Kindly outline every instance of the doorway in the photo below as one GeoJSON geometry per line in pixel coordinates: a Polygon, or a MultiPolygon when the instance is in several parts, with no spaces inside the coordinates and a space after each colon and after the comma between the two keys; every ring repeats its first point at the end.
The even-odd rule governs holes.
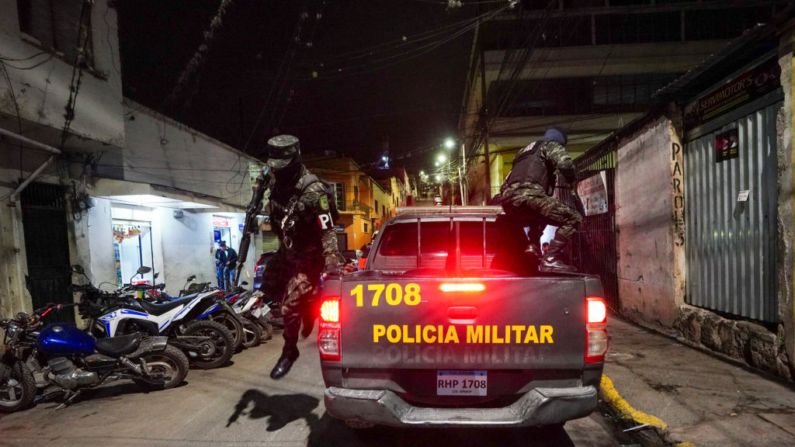
{"type": "MultiPolygon", "coordinates": [[[[69,290],[72,280],[71,275],[66,212],[66,199],[64,190],[61,186],[38,183],[31,183],[21,194],[22,217],[28,272],[26,283],[31,296],[34,309],[42,308],[48,303],[70,303],[75,300],[69,290]]],[[[62,321],[75,324],[74,312],[57,312],[45,322],[62,321]]]]}

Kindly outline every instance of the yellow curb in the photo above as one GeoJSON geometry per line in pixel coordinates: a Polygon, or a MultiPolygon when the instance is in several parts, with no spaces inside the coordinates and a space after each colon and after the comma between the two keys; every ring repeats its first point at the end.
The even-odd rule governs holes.
{"type": "MultiPolygon", "coordinates": [[[[627,401],[623,399],[615,388],[612,382],[606,375],[602,375],[600,387],[601,398],[620,418],[632,420],[639,425],[646,424],[661,430],[667,429],[667,424],[657,417],[644,413],[633,408],[627,401]]],[[[686,443],[677,445],[684,447],[689,447],[693,444],[686,443]]]]}
{"type": "Polygon", "coordinates": [[[673,446],[675,447],[696,447],[696,445],[692,443],[688,442],[681,442],[683,443],[678,443],[673,446]]]}

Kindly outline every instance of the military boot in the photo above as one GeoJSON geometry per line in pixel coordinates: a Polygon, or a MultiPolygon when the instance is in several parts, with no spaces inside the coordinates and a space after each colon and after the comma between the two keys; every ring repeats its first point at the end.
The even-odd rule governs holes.
{"type": "Polygon", "coordinates": [[[272,370],[269,377],[277,381],[289,373],[293,364],[299,356],[299,353],[297,349],[291,349],[291,344],[298,344],[297,343],[297,337],[294,342],[291,343],[291,340],[285,340],[285,348],[284,348],[281,356],[272,370]]]}
{"type": "Polygon", "coordinates": [[[538,263],[542,257],[542,251],[537,243],[529,243],[525,250],[525,253],[533,262],[538,263]]]}
{"type": "Polygon", "coordinates": [[[563,250],[567,243],[567,241],[556,238],[550,241],[550,247],[546,254],[542,259],[539,268],[540,272],[553,273],[570,273],[577,272],[575,268],[567,264],[563,261],[563,250]]]}

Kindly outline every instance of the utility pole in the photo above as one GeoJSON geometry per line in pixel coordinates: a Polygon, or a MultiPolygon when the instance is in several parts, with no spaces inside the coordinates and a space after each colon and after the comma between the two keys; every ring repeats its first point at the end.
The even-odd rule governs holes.
{"type": "Polygon", "coordinates": [[[491,180],[490,165],[489,142],[489,131],[488,127],[489,119],[489,111],[487,105],[487,93],[486,89],[487,85],[486,80],[485,57],[485,51],[481,50],[481,77],[482,99],[482,116],[484,124],[483,133],[484,131],[484,138],[485,176],[487,185],[486,194],[486,203],[491,199],[491,180]]]}

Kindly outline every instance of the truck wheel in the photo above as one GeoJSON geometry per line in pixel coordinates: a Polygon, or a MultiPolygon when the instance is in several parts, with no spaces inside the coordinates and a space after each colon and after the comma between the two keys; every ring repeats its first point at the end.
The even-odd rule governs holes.
{"type": "Polygon", "coordinates": [[[373,423],[354,420],[346,420],[345,423],[348,427],[354,430],[365,430],[373,428],[376,425],[373,423]]]}

